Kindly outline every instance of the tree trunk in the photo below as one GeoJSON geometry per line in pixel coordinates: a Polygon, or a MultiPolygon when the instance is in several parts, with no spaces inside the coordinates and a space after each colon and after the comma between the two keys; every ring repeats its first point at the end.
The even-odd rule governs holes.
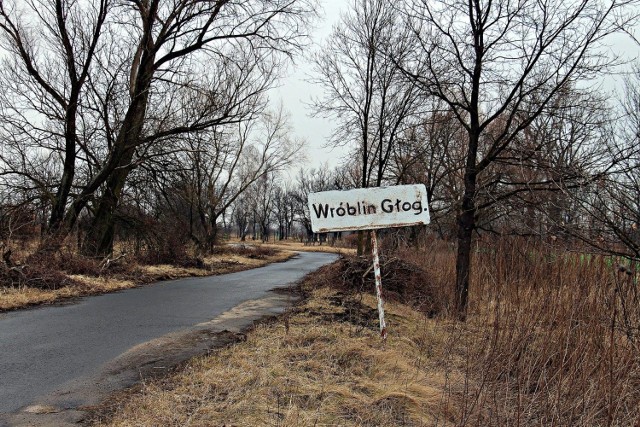
{"type": "MultiPolygon", "coordinates": [[[[87,234],[83,245],[82,252],[87,255],[94,256],[108,256],[113,250],[115,227],[115,211],[129,172],[129,168],[122,168],[113,173],[106,183],[106,188],[99,201],[91,227],[87,234]]],[[[125,164],[129,163],[133,154],[133,149],[123,160],[125,164]]]]}
{"type": "Polygon", "coordinates": [[[77,128],[76,121],[77,107],[78,109],[77,101],[79,94],[79,88],[74,88],[70,97],[69,105],[66,112],[65,125],[65,154],[62,177],[51,207],[51,213],[47,229],[47,235],[44,242],[40,249],[45,250],[57,250],[70,232],[75,222],[75,217],[70,221],[65,221],[65,213],[75,174],[76,148],[76,138],[77,128]]]}
{"type": "Polygon", "coordinates": [[[212,254],[214,250],[216,244],[218,232],[218,228],[216,223],[212,224],[211,223],[211,227],[207,237],[207,252],[208,254],[212,254]]]}
{"type": "Polygon", "coordinates": [[[51,234],[57,232],[63,220],[67,203],[74,178],[75,172],[75,163],[76,157],[75,148],[75,121],[68,120],[65,138],[65,157],[62,178],[54,199],[52,206],[48,229],[51,234]]]}
{"type": "Polygon", "coordinates": [[[471,252],[472,234],[475,228],[476,215],[475,203],[476,181],[477,178],[475,170],[475,152],[473,152],[473,159],[469,158],[465,173],[464,182],[465,188],[462,203],[462,208],[457,220],[457,244],[456,269],[455,306],[458,319],[462,321],[466,320],[467,315],[471,262],[471,252]]]}
{"type": "Polygon", "coordinates": [[[155,71],[155,57],[156,51],[153,45],[153,36],[152,32],[159,2],[152,2],[152,6],[146,11],[149,19],[145,26],[138,52],[139,63],[133,62],[130,77],[130,92],[131,100],[114,144],[112,158],[114,168],[106,180],[106,188],[99,200],[98,205],[91,228],[87,234],[86,244],[82,251],[90,255],[104,256],[109,254],[113,249],[114,227],[114,213],[129,173],[135,167],[132,163],[136,148],[140,142],[140,138],[145,120],[151,82],[155,71]]]}
{"type": "Polygon", "coordinates": [[[464,212],[459,216],[458,221],[457,239],[458,243],[456,261],[456,313],[459,320],[466,321],[468,302],[469,284],[471,260],[471,246],[473,227],[473,212],[464,212]]]}
{"type": "MultiPolygon", "coordinates": [[[[114,157],[116,166],[106,181],[106,188],[99,200],[98,205],[91,228],[87,236],[83,250],[85,254],[95,256],[105,256],[112,252],[114,233],[114,214],[130,171],[135,167],[132,163],[142,130],[145,118],[148,99],[148,91],[142,91],[132,102],[116,139],[113,157],[114,157]]],[[[153,73],[149,72],[148,78],[142,81],[147,89],[150,85],[150,77],[153,73]]]]}

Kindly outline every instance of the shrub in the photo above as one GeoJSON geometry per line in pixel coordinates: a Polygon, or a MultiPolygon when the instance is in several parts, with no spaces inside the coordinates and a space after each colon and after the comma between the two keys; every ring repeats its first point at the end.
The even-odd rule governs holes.
{"type": "MultiPolygon", "coordinates": [[[[446,299],[434,288],[435,281],[431,274],[419,264],[397,253],[388,255],[384,254],[380,256],[381,275],[383,294],[383,298],[396,301],[410,305],[430,316],[434,316],[444,310],[446,299]]],[[[344,256],[338,263],[338,267],[333,273],[333,285],[344,291],[375,293],[375,280],[371,257],[344,256]]]]}

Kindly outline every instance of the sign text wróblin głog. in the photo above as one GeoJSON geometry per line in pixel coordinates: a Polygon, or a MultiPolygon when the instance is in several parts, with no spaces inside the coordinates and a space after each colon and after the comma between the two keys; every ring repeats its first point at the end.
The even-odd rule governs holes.
{"type": "Polygon", "coordinates": [[[310,194],[308,200],[313,232],[322,232],[372,229],[405,226],[430,223],[426,190],[424,184],[365,188],[343,191],[329,191],[310,194]]]}

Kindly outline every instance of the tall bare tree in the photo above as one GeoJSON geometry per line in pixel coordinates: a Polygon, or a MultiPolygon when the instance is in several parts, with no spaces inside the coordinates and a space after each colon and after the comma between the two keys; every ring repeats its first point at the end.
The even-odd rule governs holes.
{"type": "Polygon", "coordinates": [[[457,217],[456,308],[461,319],[467,316],[472,237],[478,220],[478,182],[501,154],[519,143],[521,134],[544,112],[554,108],[554,102],[565,88],[593,78],[617,62],[607,55],[602,42],[609,36],[635,21],[634,1],[595,1],[591,0],[559,1],[469,0],[465,2],[420,0],[406,3],[403,14],[412,31],[414,43],[418,48],[411,58],[398,58],[396,62],[423,93],[443,100],[466,131],[467,137],[460,213],[457,217]]]}
{"type": "Polygon", "coordinates": [[[5,148],[1,155],[4,176],[20,175],[29,179],[50,203],[49,232],[54,233],[60,228],[74,183],[79,153],[85,134],[92,132],[91,125],[83,121],[83,91],[94,68],[104,29],[108,10],[114,3],[109,0],[99,0],[91,2],[80,2],[65,0],[31,0],[20,2],[0,1],[0,22],[1,46],[6,52],[0,73],[3,80],[0,91],[1,133],[5,148]],[[46,175],[53,171],[53,176],[46,175]]]}
{"type": "MultiPolygon", "coordinates": [[[[314,58],[315,70],[313,81],[325,88],[324,96],[313,101],[314,114],[334,118],[338,124],[332,139],[334,144],[341,145],[351,144],[358,157],[361,170],[359,187],[380,186],[384,179],[393,148],[399,135],[409,126],[418,106],[417,90],[406,82],[389,57],[388,52],[393,49],[395,56],[403,56],[408,48],[408,39],[399,23],[399,17],[392,5],[384,0],[357,0],[342,18],[324,47],[314,58]]],[[[359,238],[358,252],[362,253],[362,238],[359,238]]]]}
{"type": "Polygon", "coordinates": [[[242,122],[261,112],[265,104],[264,94],[275,82],[283,65],[301,46],[305,39],[304,29],[314,13],[314,6],[307,0],[202,1],[198,0],[95,0],[83,2],[64,0],[35,0],[24,3],[8,0],[1,3],[0,22],[7,50],[2,91],[3,137],[11,141],[11,149],[3,152],[3,174],[7,176],[25,176],[51,200],[50,230],[58,230],[61,238],[70,231],[81,213],[88,208],[92,220],[83,247],[88,254],[104,255],[110,251],[113,243],[114,213],[131,172],[144,163],[176,149],[175,140],[226,124],[242,122]]]}
{"type": "MultiPolygon", "coordinates": [[[[100,254],[109,253],[113,240],[113,213],[129,173],[138,164],[139,148],[146,141],[160,140],[164,137],[201,130],[217,125],[235,110],[220,108],[218,88],[197,85],[208,97],[204,113],[165,128],[166,120],[160,119],[160,129],[150,133],[146,127],[149,109],[154,102],[154,92],[162,85],[169,85],[171,90],[195,86],[189,82],[194,79],[194,72],[206,74],[207,64],[227,61],[230,68],[248,63],[255,72],[271,75],[281,61],[281,52],[289,55],[299,48],[302,35],[300,30],[314,8],[306,0],[292,1],[288,0],[236,2],[225,0],[206,2],[191,0],[168,2],[160,0],[137,1],[131,0],[124,5],[125,18],[134,29],[132,41],[137,47],[131,59],[129,87],[130,98],[108,159],[107,168],[111,170],[96,208],[90,238],[86,245],[89,251],[100,254]],[[208,114],[211,108],[215,114],[208,114]]],[[[273,84],[273,78],[267,85],[273,84]]],[[[160,96],[167,97],[160,91],[160,96]]]]}

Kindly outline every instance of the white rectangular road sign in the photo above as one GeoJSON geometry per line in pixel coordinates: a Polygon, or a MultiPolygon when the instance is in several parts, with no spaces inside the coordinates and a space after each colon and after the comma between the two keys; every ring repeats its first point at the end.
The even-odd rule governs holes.
{"type": "Polygon", "coordinates": [[[409,185],[363,188],[344,191],[328,191],[309,194],[308,204],[312,223],[312,230],[317,233],[334,231],[363,230],[426,224],[430,223],[426,189],[422,183],[418,185],[409,185]]]}

